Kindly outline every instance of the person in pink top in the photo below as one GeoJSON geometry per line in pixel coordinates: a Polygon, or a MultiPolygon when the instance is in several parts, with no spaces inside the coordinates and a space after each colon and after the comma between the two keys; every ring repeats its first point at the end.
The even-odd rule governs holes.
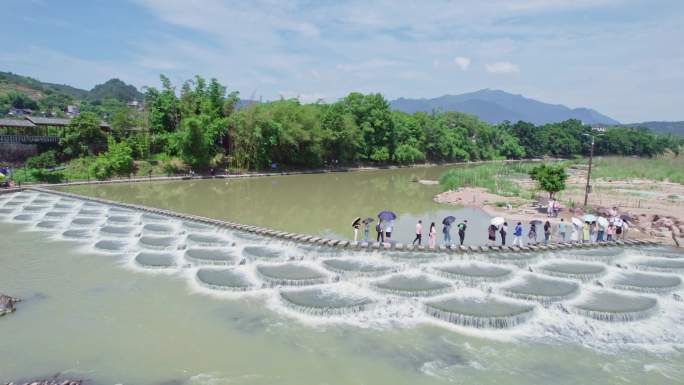
{"type": "Polygon", "coordinates": [[[417,242],[419,246],[421,245],[422,241],[422,220],[419,220],[417,224],[416,223],[415,234],[415,238],[413,241],[413,245],[417,244],[415,243],[417,242]]]}

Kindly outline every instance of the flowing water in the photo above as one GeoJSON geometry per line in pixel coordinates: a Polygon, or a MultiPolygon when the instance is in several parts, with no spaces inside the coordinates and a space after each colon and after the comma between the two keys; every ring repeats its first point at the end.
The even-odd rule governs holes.
{"type": "Polygon", "coordinates": [[[615,384],[681,384],[684,377],[684,308],[680,251],[661,247],[567,251],[533,254],[459,254],[342,252],[323,248],[305,247],[191,222],[31,191],[0,196],[0,292],[23,298],[16,312],[0,319],[0,381],[60,374],[89,379],[95,384],[445,384],[565,384],[588,383],[615,384]]]}

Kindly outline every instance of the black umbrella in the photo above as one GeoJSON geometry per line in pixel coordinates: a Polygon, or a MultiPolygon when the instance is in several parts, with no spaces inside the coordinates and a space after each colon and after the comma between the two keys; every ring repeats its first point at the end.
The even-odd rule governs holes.
{"type": "Polygon", "coordinates": [[[383,211],[378,214],[378,218],[382,221],[384,222],[387,221],[391,221],[396,219],[397,218],[396,214],[390,211],[383,211]]]}
{"type": "Polygon", "coordinates": [[[354,227],[358,225],[359,225],[360,221],[362,220],[360,219],[362,218],[359,217],[355,218],[355,219],[352,224],[352,227],[354,227]]]}
{"type": "Polygon", "coordinates": [[[370,223],[374,221],[374,218],[368,217],[366,218],[361,222],[365,224],[366,224],[370,223]]]}
{"type": "Polygon", "coordinates": [[[533,220],[529,223],[532,224],[537,225],[541,225],[543,222],[540,220],[537,219],[533,220]]]}
{"type": "Polygon", "coordinates": [[[450,225],[457,220],[456,219],[454,216],[449,216],[445,218],[444,218],[442,222],[442,224],[446,225],[450,225]]]}

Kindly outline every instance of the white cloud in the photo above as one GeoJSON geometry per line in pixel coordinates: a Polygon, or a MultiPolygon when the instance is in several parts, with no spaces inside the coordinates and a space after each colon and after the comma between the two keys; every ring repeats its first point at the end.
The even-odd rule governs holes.
{"type": "Polygon", "coordinates": [[[490,73],[497,74],[511,74],[520,72],[519,66],[513,63],[506,61],[498,61],[500,62],[489,63],[485,64],[486,71],[490,73]]]}
{"type": "Polygon", "coordinates": [[[471,59],[468,57],[459,57],[461,56],[454,58],[454,62],[460,69],[464,71],[468,70],[469,67],[471,63],[471,59]]]}
{"type": "Polygon", "coordinates": [[[278,93],[282,98],[287,99],[291,99],[293,98],[298,100],[303,103],[315,103],[319,101],[324,101],[326,98],[326,94],[318,92],[306,93],[300,93],[292,91],[282,91],[278,93]]]}

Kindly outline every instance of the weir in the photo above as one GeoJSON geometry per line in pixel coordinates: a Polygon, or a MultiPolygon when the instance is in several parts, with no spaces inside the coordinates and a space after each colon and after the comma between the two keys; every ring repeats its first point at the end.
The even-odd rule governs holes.
{"type": "Polygon", "coordinates": [[[619,289],[651,293],[666,293],[674,290],[681,286],[682,279],[676,275],[655,273],[631,272],[623,272],[611,281],[614,288],[619,289]]]}
{"type": "Polygon", "coordinates": [[[468,263],[456,263],[438,266],[434,268],[435,273],[444,277],[461,281],[471,286],[477,285],[484,282],[501,282],[510,278],[513,272],[511,269],[490,264],[474,262],[468,263]]]}
{"type": "Polygon", "coordinates": [[[538,276],[534,274],[525,274],[520,282],[512,283],[500,288],[505,295],[512,297],[527,300],[536,301],[546,305],[568,299],[579,293],[579,285],[575,282],[567,281],[554,278],[549,278],[538,276]]]}
{"type": "Polygon", "coordinates": [[[373,301],[367,297],[345,293],[331,288],[313,288],[315,289],[293,290],[280,291],[280,296],[286,306],[295,310],[309,315],[322,316],[337,316],[350,313],[356,313],[368,310],[372,307],[373,301]]]}
{"type": "Polygon", "coordinates": [[[396,274],[385,279],[374,282],[372,287],[381,292],[402,296],[411,297],[427,297],[445,293],[451,290],[452,286],[449,283],[434,279],[430,276],[425,274],[396,274]]]}
{"type": "Polygon", "coordinates": [[[427,302],[425,306],[427,314],[444,321],[462,326],[478,328],[499,329],[510,328],[526,321],[532,317],[535,307],[534,305],[515,302],[494,296],[480,297],[466,297],[454,296],[439,301],[427,302]]]}
{"type": "MultiPolygon", "coordinates": [[[[369,322],[369,314],[354,314],[372,309],[377,317],[433,317],[468,328],[507,329],[528,322],[548,322],[548,317],[536,317],[540,314],[557,316],[559,325],[572,316],[556,311],[558,307],[591,318],[614,321],[628,321],[656,314],[657,300],[648,296],[622,295],[620,291],[608,290],[615,298],[594,294],[598,287],[591,282],[608,273],[606,261],[626,257],[619,264],[645,270],[667,269],[665,274],[639,272],[664,277],[678,275],[682,258],[655,256],[661,248],[649,248],[643,257],[622,253],[623,246],[644,246],[644,242],[617,243],[610,247],[591,245],[568,245],[569,250],[476,248],[440,248],[433,250],[406,247],[400,244],[356,244],[349,242],[250,226],[139,206],[115,203],[63,193],[47,193],[51,198],[24,192],[2,197],[0,208],[6,212],[0,220],[27,224],[32,227],[83,243],[96,250],[127,260],[127,266],[141,272],[158,270],[180,275],[207,289],[241,292],[260,288],[259,292],[278,300],[268,302],[269,306],[286,306],[300,313],[322,317],[345,315],[342,320],[353,319],[369,322]],[[24,206],[36,207],[35,198],[48,201],[40,211],[25,213],[24,206]],[[558,304],[551,309],[534,303],[558,304]],[[280,287],[316,285],[299,289],[280,287]],[[14,220],[17,215],[29,215],[23,220],[14,220]]],[[[613,272],[604,283],[611,288],[616,281],[610,280],[636,271],[620,271],[610,266],[613,272]]],[[[674,301],[663,300],[667,306],[682,306],[674,301]]],[[[641,280],[636,281],[642,286],[653,289],[641,280]]],[[[665,291],[675,290],[677,286],[670,286],[665,291]]]]}
{"type": "Polygon", "coordinates": [[[629,295],[605,290],[601,290],[592,293],[586,298],[571,306],[572,311],[578,314],[598,320],[612,322],[630,322],[640,320],[651,316],[655,311],[657,307],[658,301],[654,298],[643,296],[629,295]]]}
{"type": "Polygon", "coordinates": [[[580,262],[566,261],[552,261],[536,266],[535,269],[545,274],[565,278],[571,278],[578,279],[585,282],[598,278],[606,273],[606,268],[603,264],[596,263],[580,262]]]}
{"type": "Polygon", "coordinates": [[[244,273],[239,271],[234,268],[224,268],[220,269],[214,268],[200,268],[196,273],[196,279],[202,286],[216,290],[241,291],[254,290],[255,286],[244,273]]]}

